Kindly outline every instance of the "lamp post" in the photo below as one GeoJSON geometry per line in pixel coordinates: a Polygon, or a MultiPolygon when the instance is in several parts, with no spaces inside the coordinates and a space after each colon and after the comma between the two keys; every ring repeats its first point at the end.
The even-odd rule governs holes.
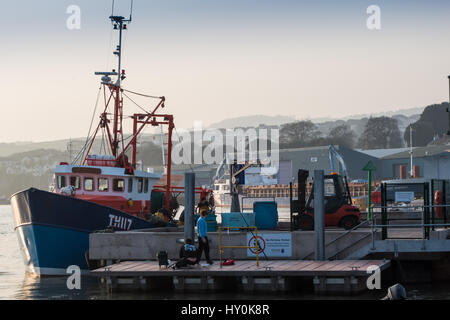
{"type": "Polygon", "coordinates": [[[410,127],[410,178],[412,178],[414,177],[413,164],[413,141],[412,132],[413,130],[412,125],[413,125],[411,122],[410,127]]]}

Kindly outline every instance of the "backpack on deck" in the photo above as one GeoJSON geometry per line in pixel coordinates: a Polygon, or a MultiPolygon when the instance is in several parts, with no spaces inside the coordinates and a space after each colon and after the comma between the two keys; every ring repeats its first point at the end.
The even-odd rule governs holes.
{"type": "Polygon", "coordinates": [[[167,267],[169,264],[168,259],[168,255],[167,251],[159,251],[157,254],[157,258],[159,263],[159,267],[164,266],[167,268],[167,267]]]}

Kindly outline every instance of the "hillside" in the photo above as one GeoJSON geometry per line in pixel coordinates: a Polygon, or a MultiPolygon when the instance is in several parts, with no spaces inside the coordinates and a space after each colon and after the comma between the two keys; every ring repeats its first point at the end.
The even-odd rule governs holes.
{"type": "MultiPolygon", "coordinates": [[[[62,161],[69,161],[70,150],[73,158],[84,145],[85,138],[72,139],[71,148],[68,148],[69,138],[56,141],[40,142],[0,143],[0,199],[8,197],[13,193],[26,188],[35,187],[46,190],[52,181],[53,171],[56,165],[62,161]]],[[[435,134],[441,134],[448,129],[448,115],[445,111],[448,103],[437,105],[428,106],[422,114],[410,114],[423,108],[407,109],[403,115],[397,113],[392,115],[398,122],[399,129],[402,134],[412,122],[415,126],[429,128],[431,123],[437,123],[437,126],[431,125],[434,129],[426,132],[423,141],[424,145],[431,140],[435,134]]],[[[153,167],[157,168],[162,166],[162,155],[159,140],[159,135],[146,134],[141,137],[138,147],[138,159],[142,159],[145,167],[153,167]]],[[[260,116],[227,119],[213,125],[223,129],[235,127],[257,127],[263,124],[279,126],[293,121],[295,117],[276,116],[260,116]]],[[[341,119],[319,122],[313,121],[321,135],[317,141],[322,144],[327,142],[321,137],[328,135],[331,129],[343,124],[348,125],[358,138],[361,135],[369,118],[363,117],[358,119],[341,119]]],[[[93,146],[94,153],[98,151],[100,144],[98,143],[93,146]]],[[[419,137],[414,137],[415,141],[419,142],[419,137]]]]}
{"type": "MultiPolygon", "coordinates": [[[[86,141],[86,137],[82,138],[70,138],[52,141],[40,142],[24,142],[0,143],[0,157],[8,157],[15,154],[24,153],[33,151],[37,150],[48,149],[56,150],[62,152],[69,152],[69,142],[73,143],[72,144],[72,154],[75,155],[84,145],[86,141]]],[[[149,134],[141,134],[141,141],[152,141],[155,135],[149,134]]],[[[100,139],[93,144],[93,150],[98,150],[100,147],[100,139]]],[[[125,136],[129,136],[126,133],[125,136]]],[[[159,135],[156,136],[159,138],[159,135]]]]}
{"type": "Polygon", "coordinates": [[[231,118],[220,121],[209,126],[209,128],[213,128],[228,129],[239,127],[257,127],[262,124],[269,125],[269,126],[274,125],[278,126],[292,121],[296,117],[292,116],[273,116],[257,115],[252,116],[248,116],[231,118]]]}
{"type": "MultiPolygon", "coordinates": [[[[331,129],[339,125],[346,124],[350,126],[353,131],[358,135],[362,133],[368,118],[373,117],[385,116],[397,119],[400,132],[403,132],[410,124],[419,120],[421,114],[425,108],[421,107],[419,108],[414,108],[384,112],[369,114],[365,114],[355,115],[351,117],[335,118],[320,118],[310,119],[318,128],[323,134],[328,134],[331,129]]],[[[296,116],[272,116],[257,115],[253,116],[248,116],[225,119],[219,122],[212,124],[209,128],[216,128],[227,129],[245,127],[257,127],[261,125],[266,125],[270,126],[274,125],[278,126],[295,121],[296,116]]]]}
{"type": "MultiPolygon", "coordinates": [[[[450,106],[448,102],[442,102],[444,103],[427,106],[418,120],[412,123],[412,129],[413,146],[425,146],[431,143],[438,144],[446,144],[447,138],[445,136],[450,129],[449,126],[449,115],[448,110],[450,106]]],[[[404,139],[409,143],[409,125],[404,132],[404,139]]]]}
{"type": "Polygon", "coordinates": [[[59,162],[67,159],[67,154],[57,150],[49,149],[41,149],[28,152],[15,154],[11,156],[0,158],[0,198],[7,198],[13,193],[32,187],[41,188],[39,189],[47,190],[52,181],[53,172],[55,167],[59,162]]]}
{"type": "MultiPolygon", "coordinates": [[[[8,198],[13,193],[32,187],[47,190],[52,182],[53,173],[56,166],[61,162],[65,162],[69,161],[69,152],[47,148],[18,153],[0,158],[0,199],[8,198]]],[[[144,159],[144,166],[158,167],[162,165],[162,153],[160,147],[150,142],[143,142],[138,149],[138,159],[144,159]]]]}
{"type": "MultiPolygon", "coordinates": [[[[355,132],[357,136],[361,135],[367,122],[368,116],[363,118],[359,119],[337,120],[317,123],[315,123],[318,128],[323,134],[327,135],[331,129],[339,125],[347,125],[355,132]]],[[[398,114],[391,117],[398,121],[398,126],[401,133],[403,133],[408,126],[412,123],[416,122],[420,118],[420,114],[417,114],[409,116],[401,115],[398,114]]]]}

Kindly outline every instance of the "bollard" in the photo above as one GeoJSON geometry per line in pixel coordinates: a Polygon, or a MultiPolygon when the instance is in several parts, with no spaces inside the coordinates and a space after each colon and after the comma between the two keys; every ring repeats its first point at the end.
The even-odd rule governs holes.
{"type": "Polygon", "coordinates": [[[185,198],[184,221],[184,239],[192,239],[192,241],[195,241],[194,236],[194,219],[195,197],[195,173],[185,173],[185,198]]]}
{"type": "Polygon", "coordinates": [[[324,193],[324,170],[314,170],[314,214],[315,246],[315,260],[321,261],[325,260],[324,229],[325,223],[324,193]]]}

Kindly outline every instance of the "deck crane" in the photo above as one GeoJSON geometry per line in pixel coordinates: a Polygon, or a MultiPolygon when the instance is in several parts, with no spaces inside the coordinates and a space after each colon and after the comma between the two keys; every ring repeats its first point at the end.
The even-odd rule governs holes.
{"type": "Polygon", "coordinates": [[[252,161],[248,161],[244,164],[238,164],[236,159],[232,162],[230,157],[227,155],[217,169],[213,181],[215,182],[223,179],[226,174],[227,176],[226,167],[229,164],[229,182],[230,186],[231,206],[231,212],[241,212],[239,201],[239,192],[238,188],[242,183],[240,178],[245,171],[249,168],[253,166],[260,166],[261,162],[258,160],[252,161]]]}

